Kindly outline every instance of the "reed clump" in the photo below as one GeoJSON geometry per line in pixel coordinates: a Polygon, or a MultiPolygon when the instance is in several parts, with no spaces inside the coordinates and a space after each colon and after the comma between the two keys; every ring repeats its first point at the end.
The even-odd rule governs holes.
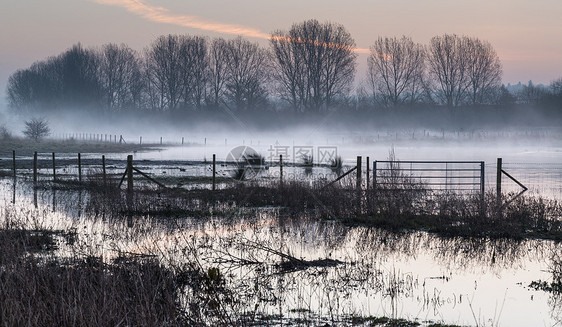
{"type": "Polygon", "coordinates": [[[0,229],[0,322],[6,326],[54,326],[58,325],[101,326],[205,326],[209,325],[224,326],[244,325],[247,318],[237,313],[232,309],[236,304],[234,293],[226,287],[226,279],[218,268],[205,269],[193,261],[175,265],[167,265],[155,255],[139,255],[123,254],[107,263],[99,256],[77,254],[90,252],[86,244],[81,244],[70,258],[52,254],[50,248],[44,245],[54,243],[52,238],[45,239],[46,235],[53,235],[47,231],[39,238],[35,237],[37,232],[20,229],[0,229]]]}
{"type": "MultiPolygon", "coordinates": [[[[388,176],[394,183],[380,183],[368,189],[356,190],[354,184],[354,178],[346,177],[337,184],[326,187],[326,183],[292,180],[282,182],[276,181],[258,181],[234,182],[214,191],[203,188],[187,190],[183,189],[163,189],[151,187],[136,188],[132,199],[126,197],[126,191],[120,191],[114,188],[93,188],[89,207],[99,210],[104,207],[108,214],[127,214],[160,216],[166,218],[197,217],[204,219],[210,215],[229,215],[243,208],[278,207],[281,213],[295,217],[335,220],[348,224],[359,224],[379,227],[391,230],[423,230],[450,236],[468,236],[517,239],[526,238],[562,239],[562,207],[557,201],[536,197],[519,197],[506,206],[499,206],[494,193],[478,194],[436,193],[422,183],[405,176],[388,176]]],[[[514,194],[506,194],[501,203],[506,203],[514,194]]]]}
{"type": "Polygon", "coordinates": [[[88,257],[62,261],[53,256],[43,257],[23,252],[23,248],[29,241],[29,232],[22,230],[2,230],[0,234],[2,245],[0,249],[0,316],[4,326],[53,326],[57,325],[106,326],[126,325],[145,326],[182,326],[188,323],[186,316],[179,307],[177,299],[178,289],[174,278],[174,274],[155,261],[142,261],[130,262],[125,265],[112,265],[103,263],[101,259],[96,257],[88,257]],[[6,247],[8,240],[22,246],[6,247]]]}

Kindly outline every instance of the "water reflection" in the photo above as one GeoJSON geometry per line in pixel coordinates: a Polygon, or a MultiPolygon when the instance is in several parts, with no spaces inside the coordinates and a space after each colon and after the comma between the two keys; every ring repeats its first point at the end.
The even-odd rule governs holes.
{"type": "Polygon", "coordinates": [[[16,181],[16,176],[13,177],[12,190],[12,204],[15,204],[16,202],[16,185],[17,179],[16,181]]]}
{"type": "MultiPolygon", "coordinates": [[[[134,209],[126,195],[126,208],[100,206],[96,195],[80,190],[62,189],[55,186],[43,190],[14,181],[12,185],[12,207],[4,206],[4,211],[14,213],[1,219],[18,219],[30,229],[41,228],[76,232],[75,240],[71,242],[61,239],[56,255],[64,258],[79,254],[100,256],[107,262],[124,255],[148,254],[158,256],[167,266],[178,267],[191,262],[198,262],[205,267],[218,267],[227,279],[228,286],[253,307],[237,308],[243,311],[251,311],[256,303],[260,315],[275,314],[279,319],[304,318],[312,322],[338,324],[345,317],[356,315],[416,319],[429,319],[461,324],[480,324],[488,318],[505,325],[530,324],[546,321],[552,325],[560,321],[560,297],[525,288],[532,280],[549,279],[548,266],[550,257],[558,245],[554,242],[535,240],[520,241],[461,238],[445,238],[423,232],[395,233],[374,228],[344,226],[338,223],[286,217],[273,207],[256,210],[217,205],[202,215],[174,218],[150,215],[123,208],[134,209]],[[285,269],[293,260],[305,262],[308,266],[285,269]],[[333,265],[310,264],[327,258],[338,262],[333,265]],[[528,313],[525,318],[517,318],[522,310],[528,313]],[[500,307],[504,307],[500,316],[493,312],[500,307]],[[548,308],[550,318],[540,314],[548,308]],[[475,322],[472,312],[481,312],[475,322]]],[[[9,184],[2,183],[0,193],[9,194],[9,184]]]]}
{"type": "Polygon", "coordinates": [[[56,187],[53,187],[51,193],[52,191],[52,212],[55,212],[56,210],[56,187]]]}

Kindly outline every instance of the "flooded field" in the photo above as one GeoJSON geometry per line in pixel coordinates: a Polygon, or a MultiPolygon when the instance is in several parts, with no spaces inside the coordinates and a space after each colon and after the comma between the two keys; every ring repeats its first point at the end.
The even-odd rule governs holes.
{"type": "MultiPolygon", "coordinates": [[[[94,257],[108,263],[137,259],[154,259],[177,273],[189,266],[203,271],[209,283],[216,283],[212,294],[200,293],[183,285],[178,296],[179,306],[186,312],[194,313],[194,305],[208,307],[210,311],[200,310],[200,322],[211,325],[227,325],[231,322],[244,325],[369,325],[401,319],[424,325],[435,323],[477,326],[562,326],[562,294],[546,287],[560,278],[562,251],[558,242],[550,240],[444,236],[422,231],[393,231],[361,224],[344,224],[337,220],[307,218],[307,214],[292,214],[276,206],[246,207],[233,201],[217,201],[209,207],[198,207],[191,201],[184,205],[190,210],[177,214],[157,214],[138,211],[124,212],[118,207],[103,207],[99,193],[67,184],[52,183],[50,153],[39,156],[39,188],[30,181],[32,157],[18,157],[18,179],[12,179],[8,163],[3,168],[6,176],[0,180],[0,225],[33,231],[52,231],[53,245],[39,251],[42,256],[59,260],[94,257]]],[[[556,148],[520,149],[507,152],[451,147],[433,155],[429,147],[411,147],[396,145],[393,149],[398,160],[476,160],[485,162],[485,190],[495,191],[496,158],[503,157],[503,168],[529,188],[526,196],[557,200],[561,199],[562,151],[556,148]]],[[[225,163],[230,147],[210,146],[176,146],[134,154],[135,167],[170,186],[186,189],[210,189],[212,154],[217,153],[219,187],[226,188],[237,182],[232,177],[232,167],[225,163]]],[[[306,172],[297,160],[288,159],[284,168],[285,180],[308,177],[312,183],[333,181],[338,176],[328,165],[316,164],[306,172]]],[[[387,160],[390,148],[358,145],[352,148],[337,147],[345,172],[355,165],[355,155],[370,156],[371,160],[387,160]]],[[[279,180],[280,170],[277,160],[268,157],[269,145],[253,145],[265,159],[268,169],[261,171],[254,181],[266,183],[279,180]]],[[[76,182],[77,168],[74,155],[58,155],[58,178],[76,182]]],[[[108,174],[118,180],[123,173],[126,154],[106,154],[108,174]]],[[[95,180],[100,171],[100,154],[84,154],[85,181],[95,180]]],[[[505,180],[504,192],[518,192],[518,186],[505,180]]],[[[124,191],[111,194],[120,198],[124,191]]],[[[9,162],[11,158],[2,158],[3,163],[9,162]]]]}

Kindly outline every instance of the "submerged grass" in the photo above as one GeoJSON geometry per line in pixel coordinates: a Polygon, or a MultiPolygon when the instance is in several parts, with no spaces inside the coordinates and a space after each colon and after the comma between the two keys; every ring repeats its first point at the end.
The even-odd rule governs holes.
{"type": "MultiPolygon", "coordinates": [[[[99,175],[91,175],[85,183],[69,182],[57,182],[54,187],[87,188],[90,192],[88,206],[109,216],[146,215],[167,218],[198,217],[203,219],[215,215],[229,215],[246,208],[276,207],[281,214],[293,217],[338,221],[345,224],[371,226],[397,231],[421,230],[448,236],[524,239],[533,238],[562,240],[562,206],[558,201],[535,197],[519,196],[507,206],[499,206],[495,193],[475,194],[435,193],[421,183],[404,176],[391,175],[386,177],[400,183],[381,183],[366,190],[354,189],[354,179],[345,177],[339,184],[326,187],[324,181],[290,181],[252,180],[242,182],[225,178],[221,187],[215,190],[194,184],[192,188],[174,187],[162,188],[147,184],[136,184],[134,194],[127,196],[127,192],[119,190],[114,179],[104,183],[99,175]]],[[[502,204],[514,196],[508,194],[501,199],[502,204]]],[[[173,183],[171,179],[166,181],[168,185],[173,183]]]]}
{"type": "MultiPolygon", "coordinates": [[[[41,229],[28,230],[12,223],[0,229],[0,293],[4,295],[0,301],[0,316],[4,325],[39,326],[61,324],[65,325],[224,326],[280,325],[286,323],[301,325],[315,325],[320,321],[305,304],[292,313],[298,317],[286,317],[262,310],[266,303],[282,306],[279,294],[272,286],[273,275],[309,279],[321,283],[326,270],[348,265],[343,262],[328,258],[306,260],[292,255],[282,242],[262,243],[245,239],[224,240],[224,244],[212,244],[212,237],[202,232],[202,242],[189,238],[180,241],[193,245],[173,251],[190,254],[180,263],[164,262],[158,249],[139,256],[125,253],[110,262],[99,256],[90,254],[89,244],[76,243],[76,255],[64,259],[48,254],[56,249],[55,232],[41,229]],[[224,268],[225,263],[250,268],[252,279],[241,287],[235,287],[230,281],[234,273],[224,268]],[[213,256],[220,255],[216,265],[205,265],[200,262],[213,256]],[[225,248],[234,244],[241,252],[229,252],[225,248]]],[[[99,174],[92,174],[82,183],[67,181],[40,183],[34,190],[46,191],[51,188],[74,193],[85,191],[82,209],[88,217],[114,221],[144,217],[167,221],[185,220],[208,221],[217,216],[234,221],[248,214],[255,216],[265,208],[275,210],[280,224],[288,224],[288,219],[330,221],[345,228],[351,225],[373,226],[394,232],[421,230],[449,236],[467,236],[479,239],[502,238],[514,239],[531,238],[561,239],[561,208],[557,201],[522,196],[500,211],[494,194],[467,196],[434,193],[406,176],[392,175],[386,178],[400,179],[399,187],[377,186],[368,190],[355,190],[353,178],[345,178],[337,185],[325,188],[325,182],[291,181],[278,182],[254,180],[242,182],[224,180],[220,188],[214,191],[206,188],[160,188],[150,184],[137,183],[132,194],[118,188],[115,178],[103,182],[99,174]]],[[[333,325],[390,326],[418,326],[420,322],[380,317],[343,317],[332,313],[334,303],[328,303],[331,317],[323,319],[333,325]]],[[[369,278],[380,278],[383,292],[392,297],[407,290],[404,277],[396,273],[389,279],[374,277],[371,272],[354,267],[345,273],[362,275],[359,284],[369,278]]],[[[553,259],[553,280],[548,286],[561,282],[562,260],[553,259]]],[[[385,236],[378,244],[384,249],[388,240],[385,236]]],[[[351,277],[340,282],[346,286],[351,277]]]]}

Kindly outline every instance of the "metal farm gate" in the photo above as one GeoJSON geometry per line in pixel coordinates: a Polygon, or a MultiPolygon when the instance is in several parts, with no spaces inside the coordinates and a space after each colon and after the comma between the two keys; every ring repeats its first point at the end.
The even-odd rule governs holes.
{"type": "Polygon", "coordinates": [[[392,186],[400,186],[399,184],[407,182],[413,182],[420,183],[434,191],[451,192],[478,192],[484,195],[485,177],[485,165],[483,161],[373,161],[373,186],[379,185],[392,186]]]}

